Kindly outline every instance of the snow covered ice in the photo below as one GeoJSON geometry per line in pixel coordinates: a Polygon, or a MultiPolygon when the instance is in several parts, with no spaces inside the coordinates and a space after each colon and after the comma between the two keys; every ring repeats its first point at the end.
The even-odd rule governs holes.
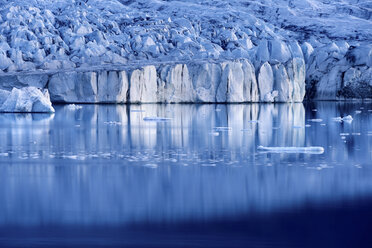
{"type": "Polygon", "coordinates": [[[310,98],[329,100],[349,98],[369,98],[372,92],[372,35],[371,6],[368,1],[326,1],[314,0],[274,1],[270,0],[254,1],[233,0],[228,2],[220,0],[157,1],[153,0],[126,1],[110,0],[105,1],[93,0],[86,1],[70,0],[49,1],[43,0],[19,1],[3,1],[0,6],[0,88],[35,86],[41,88],[48,88],[53,102],[81,103],[170,102],[302,102],[306,89],[310,98]]]}

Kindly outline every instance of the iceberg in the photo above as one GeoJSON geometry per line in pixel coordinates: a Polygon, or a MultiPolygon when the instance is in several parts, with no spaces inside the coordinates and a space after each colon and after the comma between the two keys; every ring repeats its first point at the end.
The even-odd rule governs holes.
{"type": "Polygon", "coordinates": [[[25,87],[21,89],[14,88],[10,91],[0,90],[0,112],[5,113],[3,112],[12,113],[51,113],[55,112],[55,111],[50,100],[49,94],[47,90],[42,91],[35,87],[25,87]]]}
{"type": "Polygon", "coordinates": [[[257,150],[260,151],[272,153],[298,153],[317,154],[323,154],[324,152],[324,148],[322,147],[316,146],[312,147],[270,147],[258,146],[257,150]]]}

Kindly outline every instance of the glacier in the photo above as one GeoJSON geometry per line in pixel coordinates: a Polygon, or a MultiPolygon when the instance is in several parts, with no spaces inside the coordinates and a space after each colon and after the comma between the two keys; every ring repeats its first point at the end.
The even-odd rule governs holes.
{"type": "Polygon", "coordinates": [[[328,100],[363,99],[372,98],[372,6],[370,1],[344,0],[333,1],[313,0],[265,0],[255,1],[189,0],[181,1],[139,0],[135,1],[115,0],[59,0],[55,1],[41,0],[20,1],[0,0],[0,89],[10,91],[14,88],[34,87],[49,91],[51,102],[74,103],[188,103],[301,102],[305,99],[328,100]]]}

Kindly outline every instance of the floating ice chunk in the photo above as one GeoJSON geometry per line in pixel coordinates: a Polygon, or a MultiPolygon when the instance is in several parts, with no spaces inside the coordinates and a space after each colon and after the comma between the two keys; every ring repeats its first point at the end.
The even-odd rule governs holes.
{"type": "Polygon", "coordinates": [[[319,125],[323,126],[327,126],[326,125],[325,123],[323,123],[319,125]]]}
{"type": "Polygon", "coordinates": [[[362,134],[360,133],[352,133],[353,136],[360,136],[362,134]]]}
{"type": "Polygon", "coordinates": [[[6,91],[4,90],[0,90],[0,112],[9,112],[14,113],[18,112],[25,113],[35,112],[40,113],[51,113],[56,112],[52,106],[50,99],[49,94],[47,90],[42,92],[38,88],[34,87],[25,87],[21,89],[13,88],[11,92],[6,91]]]}
{"type": "Polygon", "coordinates": [[[258,146],[257,150],[261,151],[275,153],[301,153],[318,154],[322,154],[324,153],[324,149],[325,148],[316,146],[312,147],[270,147],[258,146]]]}
{"type": "Polygon", "coordinates": [[[222,132],[225,131],[232,131],[232,128],[230,127],[214,127],[213,129],[216,131],[222,132]]]}
{"type": "Polygon", "coordinates": [[[153,122],[164,122],[172,120],[170,119],[172,118],[160,117],[144,117],[143,119],[144,121],[153,122]]]}
{"type": "Polygon", "coordinates": [[[343,117],[336,117],[332,118],[333,121],[340,122],[344,121],[347,122],[351,122],[353,119],[351,115],[349,115],[342,118],[343,117]]]}
{"type": "Polygon", "coordinates": [[[278,91],[274,90],[276,91],[269,92],[264,95],[263,101],[266,102],[274,102],[276,97],[278,97],[278,91]]]}
{"type": "Polygon", "coordinates": [[[351,134],[349,133],[340,133],[340,136],[349,136],[351,134]]]}
{"type": "Polygon", "coordinates": [[[144,167],[154,169],[158,168],[158,165],[153,163],[146,163],[148,164],[143,164],[144,167]]]}
{"type": "Polygon", "coordinates": [[[336,117],[331,119],[334,121],[337,122],[342,122],[343,120],[343,118],[341,117],[336,117]]]}
{"type": "Polygon", "coordinates": [[[358,110],[356,110],[355,113],[358,114],[362,113],[362,111],[358,110]]]}
{"type": "Polygon", "coordinates": [[[320,119],[310,119],[307,121],[314,122],[321,122],[324,120],[320,119]]]}
{"type": "Polygon", "coordinates": [[[313,112],[317,112],[317,109],[312,109],[313,112]]]}
{"type": "Polygon", "coordinates": [[[104,122],[104,124],[108,125],[119,126],[123,124],[120,122],[114,121],[110,121],[108,122],[104,122]]]}
{"type": "Polygon", "coordinates": [[[348,115],[342,118],[343,121],[349,122],[353,121],[353,119],[351,115],[348,115]]]}
{"type": "Polygon", "coordinates": [[[304,126],[308,128],[309,127],[311,127],[311,125],[307,124],[304,126]]]}
{"type": "Polygon", "coordinates": [[[204,163],[206,164],[201,164],[201,166],[206,167],[216,167],[216,164],[214,163],[204,163]]]}
{"type": "Polygon", "coordinates": [[[67,109],[73,111],[77,110],[82,109],[82,106],[73,104],[69,104],[68,106],[67,104],[67,109]]]}
{"type": "Polygon", "coordinates": [[[215,136],[219,136],[219,132],[213,132],[215,131],[211,132],[210,131],[210,135],[215,136]]]}

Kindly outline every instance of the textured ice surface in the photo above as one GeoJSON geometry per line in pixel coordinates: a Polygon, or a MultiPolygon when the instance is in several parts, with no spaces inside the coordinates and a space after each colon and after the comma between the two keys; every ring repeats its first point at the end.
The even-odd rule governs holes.
{"type": "Polygon", "coordinates": [[[230,1],[212,0],[159,1],[155,0],[121,1],[115,0],[99,1],[62,0],[57,1],[33,0],[29,1],[0,1],[0,75],[0,89],[29,86],[52,88],[58,95],[52,94],[52,101],[69,102],[230,102],[273,101],[272,90],[278,90],[278,96],[273,100],[283,102],[302,101],[307,88],[307,97],[321,99],[368,98],[372,93],[372,28],[371,5],[368,1],[274,0],[252,1],[234,0],[230,1]],[[76,79],[75,71],[96,71],[76,79]],[[30,75],[25,81],[24,72],[41,72],[41,75],[30,75]],[[125,67],[129,65],[136,67],[131,69],[117,70],[120,66],[125,67]],[[198,62],[195,66],[184,66],[191,61],[198,62]],[[48,79],[44,73],[58,74],[48,79]],[[171,66],[160,66],[161,62],[171,66]],[[246,61],[237,63],[237,59],[246,61]]]}
{"type": "Polygon", "coordinates": [[[22,113],[39,112],[37,113],[45,112],[49,113],[54,112],[54,108],[53,108],[50,100],[48,91],[43,92],[38,89],[34,87],[25,87],[21,89],[14,88],[10,91],[0,90],[0,112],[13,112],[11,113],[18,112],[22,113]]]}

